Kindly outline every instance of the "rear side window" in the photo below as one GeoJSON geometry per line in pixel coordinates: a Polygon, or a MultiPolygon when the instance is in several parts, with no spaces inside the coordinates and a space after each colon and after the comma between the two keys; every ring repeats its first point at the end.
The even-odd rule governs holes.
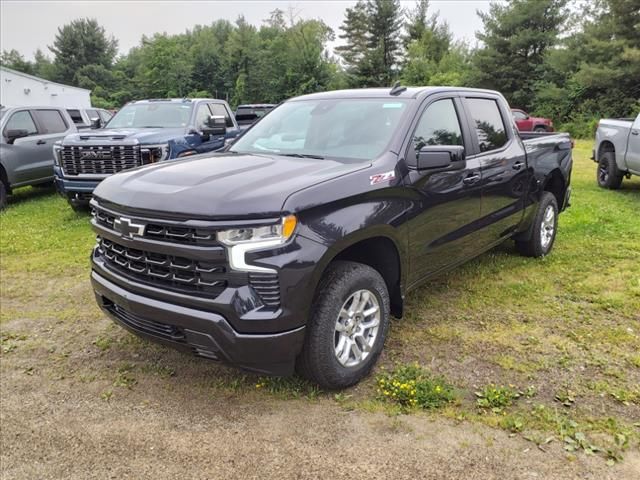
{"type": "Polygon", "coordinates": [[[223,104],[210,104],[211,112],[212,110],[212,115],[217,116],[224,116],[226,121],[226,127],[233,127],[234,125],[229,112],[223,104]]]}
{"type": "Polygon", "coordinates": [[[471,98],[467,98],[466,103],[475,126],[477,134],[480,152],[485,152],[498,149],[505,145],[508,140],[505,125],[500,112],[497,102],[493,99],[471,98]]]}
{"type": "Polygon", "coordinates": [[[67,126],[61,114],[58,110],[36,110],[35,114],[43,130],[43,134],[51,134],[64,132],[67,130],[67,126]]]}
{"type": "Polygon", "coordinates": [[[452,99],[443,99],[435,102],[428,106],[421,117],[413,137],[413,142],[416,153],[425,146],[444,145],[463,145],[462,133],[459,121],[454,104],[452,99]]]}
{"type": "Polygon", "coordinates": [[[28,135],[34,135],[38,133],[37,128],[29,111],[24,110],[14,113],[8,120],[4,130],[5,134],[9,130],[26,130],[28,133],[28,135]]]}
{"type": "Polygon", "coordinates": [[[84,121],[79,110],[67,110],[68,113],[75,125],[76,124],[84,124],[84,121]]]}

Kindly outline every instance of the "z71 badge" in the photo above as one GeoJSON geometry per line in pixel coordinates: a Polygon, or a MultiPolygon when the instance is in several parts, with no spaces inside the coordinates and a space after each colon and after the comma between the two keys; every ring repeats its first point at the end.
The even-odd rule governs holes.
{"type": "Polygon", "coordinates": [[[370,185],[375,185],[382,182],[386,181],[390,181],[395,179],[395,173],[394,171],[390,171],[388,172],[382,173],[370,176],[370,185]]]}

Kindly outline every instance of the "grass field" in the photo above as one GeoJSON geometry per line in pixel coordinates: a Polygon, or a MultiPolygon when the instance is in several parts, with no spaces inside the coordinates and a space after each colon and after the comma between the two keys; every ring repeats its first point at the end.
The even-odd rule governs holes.
{"type": "Polygon", "coordinates": [[[27,188],[17,191],[0,217],[1,321],[3,408],[19,409],[21,392],[76,391],[87,402],[116,402],[142,391],[163,395],[184,388],[210,395],[229,395],[246,403],[268,396],[275,402],[288,402],[293,398],[334,404],[345,411],[403,414],[452,419],[466,424],[490,426],[525,439],[544,450],[549,443],[561,444],[569,459],[593,452],[609,463],[620,462],[629,451],[638,452],[640,426],[640,179],[625,180],[620,191],[604,191],[595,184],[595,164],[589,160],[591,142],[579,141],[574,151],[573,206],[561,216],[558,236],[552,255],[538,261],[517,256],[510,242],[410,294],[405,318],[394,322],[377,373],[357,387],[337,394],[322,392],[300,380],[260,378],[146,343],[114,326],[96,309],[88,281],[89,253],[94,242],[87,215],[76,214],[52,191],[27,188]],[[400,407],[397,402],[382,399],[378,380],[391,377],[394,367],[415,364],[452,387],[452,398],[430,410],[400,407]]]}

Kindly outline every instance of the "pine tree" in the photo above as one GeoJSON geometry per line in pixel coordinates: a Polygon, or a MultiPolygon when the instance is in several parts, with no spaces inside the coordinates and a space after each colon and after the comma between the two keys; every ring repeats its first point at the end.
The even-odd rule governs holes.
{"type": "Polygon", "coordinates": [[[474,69],[473,86],[496,89],[502,92],[513,106],[529,109],[534,106],[534,92],[537,79],[544,74],[545,64],[545,54],[558,43],[558,36],[568,15],[565,9],[568,0],[509,0],[505,3],[492,3],[488,13],[479,12],[484,28],[476,37],[484,44],[474,57],[474,69]]]}
{"type": "Polygon", "coordinates": [[[112,37],[108,37],[104,28],[100,26],[95,19],[78,19],[59,28],[52,46],[48,47],[54,55],[54,64],[56,68],[58,80],[64,83],[76,85],[76,72],[87,65],[100,65],[106,68],[112,67],[117,51],[117,41],[112,37]]]}

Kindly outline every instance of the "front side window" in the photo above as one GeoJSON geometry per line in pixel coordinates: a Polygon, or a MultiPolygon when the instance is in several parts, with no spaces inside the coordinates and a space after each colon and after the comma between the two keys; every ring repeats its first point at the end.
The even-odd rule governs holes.
{"type": "Polygon", "coordinates": [[[210,104],[211,112],[212,110],[212,115],[217,116],[224,116],[226,121],[226,127],[233,127],[234,125],[230,115],[228,111],[224,105],[220,104],[210,104]]]}
{"type": "Polygon", "coordinates": [[[193,106],[193,103],[163,102],[148,102],[150,103],[132,104],[126,105],[113,117],[109,123],[109,128],[175,128],[186,127],[189,123],[193,106]]]}
{"type": "Polygon", "coordinates": [[[527,118],[527,117],[523,112],[519,111],[512,111],[512,113],[515,119],[518,120],[526,120],[527,118]]]}
{"type": "Polygon", "coordinates": [[[415,151],[418,152],[425,146],[443,145],[463,145],[462,132],[454,103],[452,99],[443,99],[435,102],[427,107],[422,116],[414,133],[413,140],[415,151]]]}
{"type": "Polygon", "coordinates": [[[200,104],[197,110],[195,123],[197,128],[201,129],[206,126],[209,117],[211,113],[207,104],[200,104]]]}
{"type": "Polygon", "coordinates": [[[98,112],[94,109],[87,109],[86,112],[89,119],[91,121],[94,119],[99,118],[99,116],[98,112]]]}
{"type": "Polygon", "coordinates": [[[108,111],[104,110],[98,110],[98,114],[99,114],[102,121],[104,123],[108,122],[112,117],[112,116],[108,111]]]}
{"type": "Polygon", "coordinates": [[[480,152],[485,152],[501,148],[507,143],[508,139],[505,126],[497,103],[494,99],[474,98],[466,98],[466,104],[469,109],[471,117],[475,125],[478,139],[478,144],[480,152]]]}
{"type": "Polygon", "coordinates": [[[67,131],[67,126],[61,114],[58,110],[36,110],[35,114],[41,126],[44,131],[41,133],[48,134],[61,133],[67,131]]]}
{"type": "Polygon", "coordinates": [[[325,157],[339,159],[371,160],[382,154],[396,132],[407,109],[406,100],[383,98],[345,98],[322,100],[304,100],[288,102],[276,108],[239,139],[230,150],[239,152],[258,153],[268,152],[285,155],[325,157]]]}
{"type": "Polygon", "coordinates": [[[26,130],[28,133],[28,135],[34,135],[38,133],[37,128],[29,111],[24,110],[14,113],[8,120],[4,130],[5,134],[9,130],[26,130]]]}

